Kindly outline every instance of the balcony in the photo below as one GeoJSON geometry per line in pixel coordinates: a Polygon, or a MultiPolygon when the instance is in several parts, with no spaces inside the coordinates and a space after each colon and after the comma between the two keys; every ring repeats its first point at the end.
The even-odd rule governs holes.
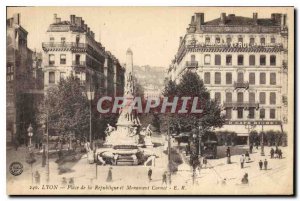
{"type": "Polygon", "coordinates": [[[198,66],[198,62],[196,61],[186,61],[186,67],[189,68],[197,68],[198,66]]]}
{"type": "Polygon", "coordinates": [[[87,48],[87,44],[83,43],[67,42],[49,42],[45,43],[45,41],[42,45],[43,50],[52,50],[50,51],[57,50],[71,50],[82,49],[87,48]]]}
{"type": "Polygon", "coordinates": [[[85,67],[86,66],[86,62],[84,61],[72,61],[72,66],[75,67],[85,67]]]}
{"type": "Polygon", "coordinates": [[[284,70],[288,69],[288,63],[285,59],[283,62],[282,60],[282,65],[283,69],[286,69],[284,70]]]}
{"type": "Polygon", "coordinates": [[[248,89],[249,87],[249,82],[234,82],[234,87],[235,89],[242,88],[248,89]]]}
{"type": "Polygon", "coordinates": [[[224,102],[223,105],[224,108],[231,108],[235,109],[239,108],[243,108],[247,109],[248,108],[254,108],[258,109],[259,107],[259,103],[257,102],[224,102]]]}

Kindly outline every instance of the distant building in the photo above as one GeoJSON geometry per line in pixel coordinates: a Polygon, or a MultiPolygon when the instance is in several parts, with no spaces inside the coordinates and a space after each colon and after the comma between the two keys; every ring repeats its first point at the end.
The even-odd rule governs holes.
{"type": "Polygon", "coordinates": [[[70,21],[63,21],[54,14],[54,18],[47,31],[47,35],[48,41],[42,43],[43,53],[43,69],[45,78],[44,83],[45,89],[58,84],[61,79],[63,79],[72,74],[80,80],[82,86],[89,90],[90,88],[96,92],[96,96],[109,95],[114,96],[118,94],[123,94],[124,78],[124,69],[116,58],[109,52],[105,50],[101,43],[95,40],[95,35],[81,17],[70,15],[70,21]]]}
{"type": "Polygon", "coordinates": [[[7,137],[7,142],[12,142],[14,138],[17,138],[23,142],[27,139],[27,129],[30,123],[32,123],[35,130],[34,106],[35,100],[42,95],[37,89],[42,89],[44,85],[41,85],[36,81],[43,78],[36,65],[42,61],[40,57],[35,64],[33,60],[35,53],[27,47],[27,37],[28,33],[21,25],[21,21],[20,14],[14,14],[12,18],[7,19],[7,49],[6,80],[6,98],[7,102],[6,106],[7,130],[6,129],[7,137]]]}
{"type": "Polygon", "coordinates": [[[158,98],[162,96],[162,92],[164,87],[164,81],[166,74],[166,72],[167,68],[163,67],[158,67],[146,65],[144,66],[134,66],[133,68],[134,74],[137,79],[139,84],[143,87],[144,93],[144,98],[158,98]]]}
{"type": "Polygon", "coordinates": [[[184,37],[180,37],[179,46],[177,53],[168,71],[168,78],[174,81],[179,82],[181,75],[187,70],[197,72],[210,92],[211,98],[216,100],[222,105],[223,111],[226,116],[226,123],[220,130],[236,131],[242,144],[247,142],[249,130],[244,126],[250,124],[254,126],[254,130],[285,130],[287,123],[287,73],[288,65],[287,61],[288,39],[287,14],[273,13],[270,18],[264,19],[259,18],[257,13],[253,13],[253,18],[238,16],[231,14],[221,13],[220,18],[209,21],[204,21],[204,13],[196,13],[192,18],[184,37]]]}

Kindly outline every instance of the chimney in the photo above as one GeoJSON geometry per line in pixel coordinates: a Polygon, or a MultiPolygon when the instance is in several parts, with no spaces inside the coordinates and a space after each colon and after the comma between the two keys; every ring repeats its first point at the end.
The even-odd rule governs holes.
{"type": "Polygon", "coordinates": [[[253,13],[253,20],[255,25],[257,25],[258,13],[253,13]]]}
{"type": "Polygon", "coordinates": [[[183,39],[182,35],[181,37],[180,35],[180,41],[179,45],[180,45],[183,39]]]}
{"type": "Polygon", "coordinates": [[[56,23],[57,15],[58,14],[54,14],[53,23],[56,23]]]}
{"type": "Polygon", "coordinates": [[[90,27],[87,27],[87,33],[90,34],[90,27]]]}
{"type": "Polygon", "coordinates": [[[280,24],[281,22],[282,14],[278,13],[272,13],[271,15],[271,19],[277,23],[280,24]]]}
{"type": "Polygon", "coordinates": [[[191,19],[191,24],[193,24],[195,20],[195,16],[192,16],[191,19]]]}
{"type": "Polygon", "coordinates": [[[220,23],[221,25],[225,25],[226,21],[226,13],[221,13],[220,19],[220,23]]]}
{"type": "Polygon", "coordinates": [[[286,26],[287,15],[285,14],[283,14],[281,18],[281,29],[284,29],[286,26]]]}
{"type": "Polygon", "coordinates": [[[84,22],[86,21],[82,20],[81,21],[81,27],[85,28],[84,27],[84,22]]]}
{"type": "Polygon", "coordinates": [[[195,13],[196,19],[195,20],[196,26],[196,30],[199,31],[200,31],[201,24],[202,26],[204,23],[204,13],[195,13]]]}
{"type": "Polygon", "coordinates": [[[61,18],[56,18],[56,23],[60,23],[61,22],[61,18]]]}
{"type": "Polygon", "coordinates": [[[79,27],[81,26],[81,20],[82,22],[81,17],[75,17],[75,25],[79,27]]]}
{"type": "Polygon", "coordinates": [[[70,15],[70,21],[71,25],[75,25],[75,15],[70,15]]]}
{"type": "Polygon", "coordinates": [[[20,24],[20,13],[17,13],[13,15],[13,24],[21,25],[20,24]]]}
{"type": "Polygon", "coordinates": [[[87,28],[88,30],[87,24],[84,24],[83,27],[86,32],[88,31],[87,28]]]}

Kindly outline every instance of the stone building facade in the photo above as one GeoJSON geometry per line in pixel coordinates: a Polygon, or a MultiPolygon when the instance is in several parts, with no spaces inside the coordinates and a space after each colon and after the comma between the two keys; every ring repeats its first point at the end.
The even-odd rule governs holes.
{"type": "Polygon", "coordinates": [[[207,88],[210,92],[211,98],[219,102],[226,117],[226,124],[219,130],[236,131],[241,138],[242,143],[246,143],[248,134],[251,128],[258,131],[274,129],[273,130],[285,131],[287,122],[287,73],[288,65],[287,61],[288,47],[288,39],[287,14],[273,13],[269,19],[260,19],[257,13],[253,13],[252,17],[235,16],[234,14],[221,13],[219,18],[209,21],[204,21],[205,13],[196,13],[192,17],[186,33],[180,40],[178,51],[173,60],[168,71],[168,78],[179,83],[181,75],[188,70],[197,72],[207,88]]]}
{"type": "Polygon", "coordinates": [[[96,93],[95,96],[110,95],[123,94],[124,78],[124,73],[125,69],[119,63],[118,59],[103,47],[101,43],[95,40],[95,35],[81,17],[70,15],[70,21],[63,21],[54,14],[54,18],[47,31],[47,35],[48,41],[42,43],[43,53],[43,59],[44,83],[45,89],[58,84],[60,80],[72,74],[79,79],[83,87],[86,87],[88,91],[90,88],[96,93]]]}
{"type": "Polygon", "coordinates": [[[12,142],[16,139],[18,139],[20,143],[26,142],[27,136],[27,129],[31,123],[34,128],[35,128],[34,108],[36,101],[40,98],[41,94],[39,90],[42,90],[43,85],[39,84],[38,80],[42,80],[43,78],[40,68],[38,70],[37,66],[41,61],[34,60],[36,53],[29,49],[27,45],[27,38],[28,32],[21,26],[21,17],[19,13],[13,15],[13,17],[7,19],[7,33],[6,72],[6,110],[7,122],[6,124],[7,142],[12,142]]]}

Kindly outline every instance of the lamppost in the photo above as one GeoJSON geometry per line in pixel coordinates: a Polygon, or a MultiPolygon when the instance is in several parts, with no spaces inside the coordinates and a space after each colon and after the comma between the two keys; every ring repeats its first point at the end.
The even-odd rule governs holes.
{"type": "Polygon", "coordinates": [[[49,180],[50,169],[49,166],[49,144],[48,125],[49,127],[48,122],[48,113],[47,116],[47,122],[43,124],[42,129],[43,127],[44,133],[44,137],[46,138],[45,142],[46,140],[46,151],[45,149],[46,155],[46,181],[48,184],[49,180]]]}
{"type": "Polygon", "coordinates": [[[31,125],[31,122],[27,130],[28,131],[29,141],[29,147],[33,146],[32,145],[32,141],[31,141],[33,134],[33,129],[31,125]]]}
{"type": "Polygon", "coordinates": [[[247,142],[248,140],[247,144],[250,145],[250,131],[251,131],[257,126],[253,124],[252,125],[250,121],[250,117],[248,114],[247,119],[248,117],[248,122],[251,124],[246,124],[245,127],[248,131],[248,139],[247,142]]]}
{"type": "Polygon", "coordinates": [[[89,101],[90,111],[90,124],[89,139],[90,145],[92,145],[92,100],[94,100],[94,90],[93,92],[90,88],[90,90],[86,92],[87,97],[89,101]]]}
{"type": "Polygon", "coordinates": [[[198,150],[199,159],[201,159],[202,152],[201,151],[202,136],[203,135],[202,128],[203,130],[202,122],[200,122],[199,125],[199,137],[198,135],[199,141],[199,152],[198,150]]]}
{"type": "Polygon", "coordinates": [[[262,121],[262,131],[261,144],[261,156],[265,156],[264,149],[264,134],[263,125],[263,121],[264,117],[261,117],[262,121]]]}

